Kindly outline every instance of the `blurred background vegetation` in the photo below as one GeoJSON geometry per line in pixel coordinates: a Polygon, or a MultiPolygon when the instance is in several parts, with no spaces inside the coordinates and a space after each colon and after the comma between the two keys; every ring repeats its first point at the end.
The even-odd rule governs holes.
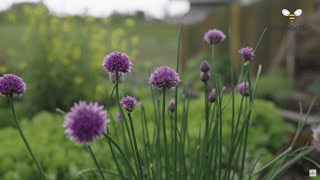
{"type": "MultiPolygon", "coordinates": [[[[210,49],[203,41],[202,37],[205,31],[211,28],[223,29],[228,38],[222,46],[217,47],[215,64],[212,65],[213,70],[223,76],[226,89],[230,91],[230,64],[236,75],[238,72],[240,62],[236,51],[243,46],[255,46],[264,28],[280,24],[287,25],[288,20],[280,14],[282,8],[287,5],[292,9],[301,6],[306,13],[303,23],[318,27],[315,19],[317,12],[317,1],[310,0],[307,4],[300,1],[273,1],[261,0],[245,6],[238,5],[212,6],[207,16],[196,22],[187,18],[190,14],[180,17],[169,18],[164,20],[146,18],[143,12],[129,15],[115,13],[108,17],[93,17],[85,14],[74,16],[61,16],[50,12],[47,7],[40,3],[30,3],[16,4],[4,11],[0,12],[0,73],[14,73],[23,77],[27,84],[27,93],[16,101],[17,112],[30,143],[51,179],[77,179],[79,171],[93,166],[88,155],[83,148],[67,140],[62,128],[63,116],[55,112],[56,107],[66,111],[78,100],[97,101],[101,104],[106,104],[113,86],[101,65],[105,55],[115,50],[127,53],[134,63],[133,72],[126,76],[125,83],[121,84],[122,93],[136,96],[143,101],[150,122],[153,114],[150,99],[150,88],[147,84],[148,73],[161,64],[175,67],[177,46],[178,22],[183,22],[182,31],[182,39],[181,62],[184,94],[192,90],[192,102],[190,108],[190,123],[189,130],[191,135],[198,131],[201,116],[198,112],[202,102],[201,97],[202,84],[199,80],[199,64],[205,59],[210,59],[210,49]]],[[[283,110],[297,111],[299,107],[298,102],[303,102],[307,106],[313,96],[320,93],[320,79],[319,72],[320,44],[312,42],[320,37],[320,34],[315,27],[312,32],[296,32],[294,41],[287,37],[292,36],[288,31],[278,32],[267,30],[258,49],[254,65],[262,64],[264,71],[259,83],[258,96],[252,117],[253,121],[250,136],[249,158],[254,158],[261,152],[263,156],[260,163],[264,163],[284,148],[290,140],[295,124],[284,121],[287,117],[283,114],[283,110]],[[292,70],[291,56],[295,57],[292,70]],[[295,47],[288,46],[294,42],[295,47]],[[284,45],[285,52],[280,51],[284,45]]],[[[5,98],[0,98],[0,179],[8,180],[35,179],[36,169],[19,139],[12,121],[12,116],[5,98]]],[[[94,144],[95,151],[104,167],[115,169],[106,145],[102,140],[94,144]]],[[[300,144],[310,141],[310,133],[308,129],[300,144]]],[[[318,118],[320,105],[317,101],[313,116],[318,118]]],[[[230,107],[227,106],[225,122],[230,122],[230,107]]],[[[117,112],[113,107],[109,112],[112,121],[117,112]]],[[[228,123],[225,123],[225,132],[224,137],[229,138],[228,123]]],[[[113,120],[111,125],[117,133],[118,124],[113,120]]],[[[139,119],[140,113],[136,112],[134,119],[139,119]]],[[[196,7],[192,2],[190,12],[196,7]]],[[[252,74],[257,70],[253,67],[252,74]]]]}

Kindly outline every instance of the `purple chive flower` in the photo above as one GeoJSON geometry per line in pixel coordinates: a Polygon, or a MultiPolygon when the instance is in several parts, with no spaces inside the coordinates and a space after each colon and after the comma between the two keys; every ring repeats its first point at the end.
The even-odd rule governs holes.
{"type": "Polygon", "coordinates": [[[210,72],[201,72],[200,75],[200,79],[205,83],[210,80],[211,76],[210,72]]]}
{"type": "Polygon", "coordinates": [[[210,91],[209,96],[210,97],[208,97],[210,102],[215,102],[216,98],[216,89],[214,88],[210,91]]]}
{"type": "Polygon", "coordinates": [[[223,32],[217,29],[212,29],[205,33],[204,38],[204,40],[208,43],[212,45],[217,44],[223,42],[226,36],[225,35],[223,32]]]}
{"type": "Polygon", "coordinates": [[[66,128],[66,132],[69,138],[74,140],[80,144],[86,144],[90,143],[97,138],[102,137],[107,128],[109,122],[107,112],[105,111],[103,106],[99,106],[98,103],[90,103],[88,104],[83,101],[78,102],[80,103],[75,103],[70,112],[65,116],[64,127],[66,128]]]}
{"type": "MultiPolygon", "coordinates": [[[[116,73],[110,72],[108,73],[109,77],[109,80],[113,83],[117,82],[116,81],[116,73]]],[[[124,81],[125,79],[124,73],[120,73],[119,82],[119,83],[124,81]]]]}
{"type": "Polygon", "coordinates": [[[122,117],[120,113],[118,112],[115,117],[115,119],[119,124],[122,120],[122,117]]]}
{"type": "Polygon", "coordinates": [[[19,77],[13,74],[5,74],[1,77],[0,78],[0,94],[3,95],[7,96],[16,95],[21,96],[26,90],[26,85],[22,78],[19,77]]]}
{"type": "Polygon", "coordinates": [[[175,105],[176,107],[175,102],[176,101],[172,98],[169,103],[169,107],[168,107],[170,112],[174,113],[173,112],[175,111],[175,105]]]}
{"type": "Polygon", "coordinates": [[[127,96],[126,96],[122,98],[120,102],[121,106],[129,113],[133,111],[134,109],[139,103],[136,99],[135,97],[127,96]]]}
{"type": "Polygon", "coordinates": [[[210,67],[209,63],[205,60],[201,63],[200,68],[201,72],[204,72],[205,73],[210,71],[210,67]]]}
{"type": "Polygon", "coordinates": [[[115,51],[117,52],[113,52],[106,56],[105,61],[104,59],[103,65],[106,70],[110,72],[117,73],[115,72],[122,73],[131,72],[132,64],[129,57],[124,53],[119,52],[115,51]]]}
{"type": "Polygon", "coordinates": [[[315,127],[317,128],[312,128],[313,136],[312,146],[319,152],[320,152],[320,126],[315,127]]]}
{"type": "Polygon", "coordinates": [[[252,59],[255,55],[255,53],[253,49],[254,48],[248,47],[246,47],[241,49],[240,48],[239,52],[242,58],[247,61],[252,59]]]}
{"type": "Polygon", "coordinates": [[[150,75],[149,79],[149,83],[158,88],[161,90],[164,90],[173,88],[178,85],[180,81],[181,81],[178,73],[177,73],[171,68],[167,66],[162,66],[158,68],[150,75]]]}
{"type": "Polygon", "coordinates": [[[245,96],[249,96],[250,91],[250,87],[248,82],[243,82],[239,84],[238,84],[236,88],[236,89],[240,94],[245,96]]]}

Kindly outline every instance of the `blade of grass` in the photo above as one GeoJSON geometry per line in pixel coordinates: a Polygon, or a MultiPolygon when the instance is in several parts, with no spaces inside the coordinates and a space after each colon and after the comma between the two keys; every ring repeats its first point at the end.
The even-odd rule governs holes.
{"type": "Polygon", "coordinates": [[[265,165],[261,168],[252,174],[251,176],[255,176],[257,175],[269,167],[276,162],[281,159],[289,153],[293,152],[292,151],[292,147],[289,147],[289,148],[274,159],[267,164],[265,165]]]}
{"type": "Polygon", "coordinates": [[[9,98],[10,105],[16,126],[21,137],[29,153],[37,167],[39,172],[40,172],[42,178],[46,180],[48,178],[45,175],[44,171],[43,171],[42,167],[36,158],[36,157],[33,152],[26,137],[23,132],[19,122],[17,118],[17,117],[14,106],[13,100],[13,96],[11,95],[7,98],[9,98]]]}
{"type": "MultiPolygon", "coordinates": [[[[177,179],[177,134],[175,131],[174,136],[174,153],[173,155],[174,165],[173,169],[174,173],[174,179],[177,179]]],[[[181,24],[179,25],[178,36],[177,54],[176,65],[176,72],[179,73],[180,59],[180,52],[181,34],[181,30],[182,26],[181,24]]],[[[175,117],[174,125],[175,129],[177,129],[178,113],[178,85],[175,90],[175,113],[174,117],[175,117]]]]}
{"type": "Polygon", "coordinates": [[[142,167],[141,160],[138,147],[137,144],[136,135],[134,129],[133,121],[132,118],[131,113],[127,113],[127,115],[128,115],[131,128],[131,131],[133,139],[134,145],[136,156],[138,163],[140,175],[141,178],[143,178],[143,172],[142,167]]]}
{"type": "Polygon", "coordinates": [[[130,170],[136,180],[138,180],[138,177],[135,172],[128,158],[125,153],[121,148],[111,136],[107,134],[104,134],[105,138],[113,144],[118,150],[122,156],[130,170]]]}
{"type": "MultiPolygon", "coordinates": [[[[129,140],[131,148],[133,154],[135,154],[135,149],[133,144],[133,140],[132,138],[130,129],[128,124],[127,119],[124,113],[120,103],[119,90],[119,83],[116,83],[115,88],[116,86],[116,94],[118,106],[121,116],[123,117],[125,126],[129,140]]],[[[135,164],[137,169],[140,170],[137,158],[136,156],[132,156],[134,157],[135,164]]],[[[119,80],[120,74],[119,76],[117,71],[116,74],[116,82],[119,82],[119,80]]],[[[142,173],[140,172],[137,174],[141,175],[142,173]]]]}
{"type": "Polygon", "coordinates": [[[256,166],[258,163],[260,159],[261,155],[261,153],[259,153],[258,157],[254,163],[249,174],[249,180],[253,179],[252,178],[252,175],[256,167],[256,166]]]}
{"type": "Polygon", "coordinates": [[[271,179],[275,179],[281,175],[281,174],[295,163],[304,157],[308,154],[313,151],[313,148],[310,148],[310,149],[300,152],[299,154],[288,162],[286,163],[282,166],[276,171],[271,178],[271,179]]]}
{"type": "Polygon", "coordinates": [[[96,165],[99,173],[102,179],[105,180],[105,178],[100,166],[91,148],[89,145],[84,146],[86,147],[91,156],[94,161],[95,165],[96,165]]]}
{"type": "MultiPolygon", "coordinates": [[[[117,159],[114,152],[111,142],[109,140],[109,145],[113,159],[114,159],[116,166],[118,170],[118,171],[123,179],[125,179],[124,175],[123,174],[122,169],[121,169],[117,159]]],[[[107,129],[107,133],[109,134],[109,129],[107,129]]]]}
{"type": "MultiPolygon", "coordinates": [[[[89,168],[82,170],[77,174],[80,176],[84,175],[83,174],[98,170],[97,168],[89,168]]],[[[102,171],[108,174],[115,176],[119,176],[121,175],[116,172],[106,169],[101,169],[102,171]]]]}

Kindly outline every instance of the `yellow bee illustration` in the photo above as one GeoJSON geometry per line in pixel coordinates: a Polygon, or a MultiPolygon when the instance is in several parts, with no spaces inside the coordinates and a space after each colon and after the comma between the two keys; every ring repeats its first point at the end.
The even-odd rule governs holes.
{"type": "Polygon", "coordinates": [[[290,11],[286,9],[283,9],[282,12],[283,15],[290,18],[289,19],[292,23],[293,21],[294,23],[295,17],[303,15],[302,14],[302,10],[301,9],[297,9],[294,13],[290,13],[290,11]]]}

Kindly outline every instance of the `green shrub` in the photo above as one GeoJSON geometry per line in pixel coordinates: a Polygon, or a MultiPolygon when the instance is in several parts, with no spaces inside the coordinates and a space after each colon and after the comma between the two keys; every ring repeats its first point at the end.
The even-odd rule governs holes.
{"type": "MultiPolygon", "coordinates": [[[[2,103],[4,104],[0,104],[0,130],[1,128],[10,127],[15,127],[15,125],[13,119],[12,112],[7,103],[2,103]]],[[[23,104],[22,103],[18,103],[15,105],[15,109],[18,115],[18,119],[20,117],[25,117],[27,116],[27,112],[23,104]]],[[[5,99],[4,97],[3,99],[5,99]]]]}
{"type": "MultiPolygon", "coordinates": [[[[22,127],[27,138],[33,150],[43,167],[46,174],[50,179],[63,180],[67,180],[78,179],[78,174],[80,170],[87,168],[94,167],[91,158],[84,148],[68,140],[67,139],[62,126],[63,122],[63,117],[59,115],[43,112],[38,114],[30,121],[22,121],[22,127]]],[[[35,180],[40,179],[40,175],[37,170],[37,169],[27,151],[17,131],[12,128],[5,128],[0,130],[0,155],[0,179],[5,180],[35,180]]],[[[92,146],[97,153],[97,155],[104,167],[114,167],[112,160],[107,158],[112,157],[101,152],[108,152],[108,146],[101,144],[102,140],[97,142],[92,146]]]]}
{"type": "Polygon", "coordinates": [[[107,54],[114,50],[126,52],[134,60],[137,54],[134,48],[138,41],[136,37],[127,35],[124,29],[132,26],[132,23],[128,25],[123,22],[114,29],[110,23],[110,18],[100,19],[87,16],[79,17],[70,16],[64,17],[59,17],[51,15],[45,7],[41,5],[36,7],[26,6],[22,8],[24,13],[28,20],[22,39],[24,46],[22,52],[16,52],[23,55],[23,59],[14,61],[15,71],[23,71],[22,76],[25,80],[28,86],[28,92],[25,94],[28,110],[33,113],[43,110],[54,111],[56,107],[64,109],[71,106],[76,101],[80,99],[89,100],[87,99],[102,101],[108,98],[105,92],[111,90],[105,83],[108,77],[102,66],[103,58],[107,54]]]}
{"type": "Polygon", "coordinates": [[[266,97],[271,96],[276,99],[274,100],[280,101],[285,99],[289,96],[291,91],[293,88],[293,82],[282,72],[279,72],[279,71],[272,74],[262,76],[259,81],[259,86],[257,90],[257,97],[266,97]]]}

